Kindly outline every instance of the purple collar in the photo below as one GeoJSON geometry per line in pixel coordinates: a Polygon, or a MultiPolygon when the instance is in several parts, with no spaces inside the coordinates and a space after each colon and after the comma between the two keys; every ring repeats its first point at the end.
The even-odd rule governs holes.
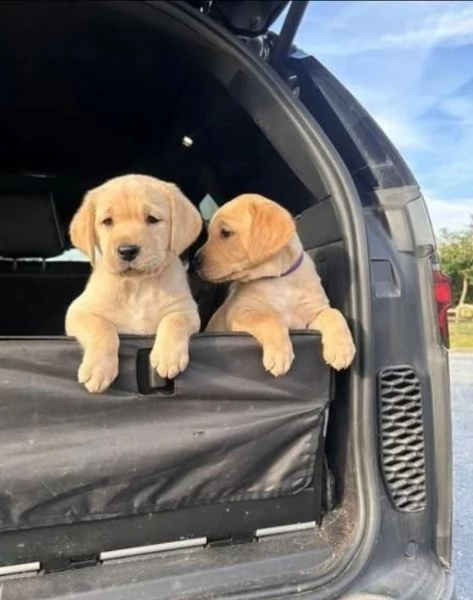
{"type": "Polygon", "coordinates": [[[301,252],[300,256],[298,258],[286,271],[279,275],[280,278],[285,277],[295,272],[301,265],[303,261],[304,257],[304,252],[301,252]]]}

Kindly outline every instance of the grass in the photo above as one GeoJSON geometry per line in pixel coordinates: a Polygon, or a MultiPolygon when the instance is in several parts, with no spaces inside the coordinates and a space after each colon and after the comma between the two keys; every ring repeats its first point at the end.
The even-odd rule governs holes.
{"type": "Polygon", "coordinates": [[[473,350],[473,320],[461,320],[458,324],[453,320],[449,321],[450,341],[450,347],[452,350],[461,349],[469,349],[473,350]]]}

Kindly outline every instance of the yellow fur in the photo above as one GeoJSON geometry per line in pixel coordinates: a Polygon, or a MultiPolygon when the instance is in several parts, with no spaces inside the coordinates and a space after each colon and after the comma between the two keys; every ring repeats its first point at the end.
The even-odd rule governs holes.
{"type": "Polygon", "coordinates": [[[175,185],[148,176],[138,175],[127,175],[110,180],[88,193],[72,221],[70,231],[72,243],[88,256],[93,266],[92,274],[84,291],[69,307],[66,317],[66,331],[68,335],[76,337],[84,350],[83,360],[78,373],[78,378],[92,394],[104,391],[118,375],[118,334],[156,334],[156,340],[150,357],[152,365],[162,378],[173,378],[187,367],[189,337],[199,330],[200,324],[197,308],[189,290],[185,270],[178,256],[199,236],[202,224],[199,213],[175,185]],[[124,261],[117,252],[118,247],[131,244],[139,245],[139,255],[131,262],[124,261]],[[146,221],[150,216],[159,221],[153,224],[146,221]]]}

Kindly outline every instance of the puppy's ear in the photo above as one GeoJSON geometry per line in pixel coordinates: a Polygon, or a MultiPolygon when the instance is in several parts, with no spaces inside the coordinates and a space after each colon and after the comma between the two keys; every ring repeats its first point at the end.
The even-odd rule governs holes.
{"type": "Polygon", "coordinates": [[[248,250],[249,257],[252,263],[259,264],[275,255],[287,245],[296,231],[295,223],[290,213],[278,204],[265,198],[261,198],[254,201],[250,208],[252,220],[248,250]]]}
{"type": "Polygon", "coordinates": [[[95,225],[95,190],[91,190],[86,194],[80,207],[74,216],[71,222],[69,231],[71,240],[74,246],[83,252],[89,259],[92,265],[95,263],[95,248],[96,244],[95,225]]]}
{"type": "Polygon", "coordinates": [[[180,256],[197,238],[201,231],[203,223],[199,212],[190,201],[177,186],[171,183],[166,183],[166,188],[168,192],[171,206],[171,220],[170,243],[170,249],[175,255],[180,256]]]}

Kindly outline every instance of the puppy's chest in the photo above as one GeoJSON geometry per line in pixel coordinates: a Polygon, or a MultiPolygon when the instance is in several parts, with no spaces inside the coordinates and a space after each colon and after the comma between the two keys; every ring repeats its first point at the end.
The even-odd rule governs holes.
{"type": "Polygon", "coordinates": [[[294,290],[283,288],[276,294],[269,295],[269,302],[279,313],[286,326],[292,329],[305,328],[305,321],[300,313],[300,307],[305,299],[305,294],[298,290],[294,290]]]}
{"type": "Polygon", "coordinates": [[[116,325],[119,333],[139,334],[140,335],[155,334],[164,307],[166,294],[164,290],[154,289],[145,289],[137,292],[128,294],[122,301],[116,316],[116,325]]]}
{"type": "Polygon", "coordinates": [[[272,281],[266,282],[260,281],[255,283],[254,287],[251,291],[258,299],[258,304],[262,302],[272,309],[277,311],[287,327],[294,329],[303,329],[307,325],[301,307],[307,303],[307,292],[284,284],[286,282],[272,281]]]}

